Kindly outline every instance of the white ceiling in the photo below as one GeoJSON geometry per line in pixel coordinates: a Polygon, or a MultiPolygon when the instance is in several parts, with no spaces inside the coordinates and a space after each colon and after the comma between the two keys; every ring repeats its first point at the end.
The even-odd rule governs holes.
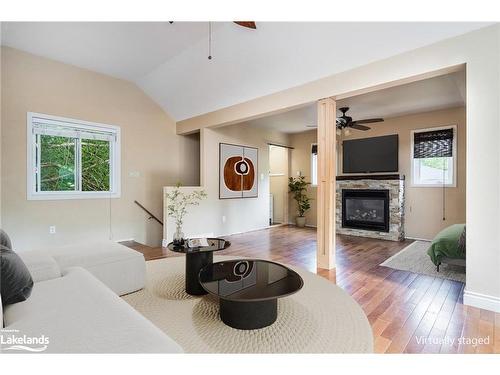
{"type": "MultiPolygon", "coordinates": [[[[355,120],[377,117],[388,118],[417,113],[461,106],[465,105],[465,71],[441,76],[387,89],[377,91],[337,101],[337,108],[346,106],[350,108],[348,114],[355,120]]],[[[287,133],[297,133],[312,129],[307,125],[315,125],[317,120],[316,107],[314,103],[307,106],[287,112],[250,121],[251,125],[275,130],[287,133]]],[[[378,126],[375,124],[367,126],[378,126]]]]}
{"type": "Polygon", "coordinates": [[[2,22],[2,44],[38,55],[116,77],[136,82],[149,73],[155,68],[206,36],[208,27],[206,22],[175,22],[171,24],[165,22],[2,22]]]}
{"type": "Polygon", "coordinates": [[[132,22],[78,23],[2,22],[2,44],[67,63],[135,82],[178,121],[282,90],[458,35],[489,25],[485,23],[359,23],[257,22],[257,30],[244,29],[228,22],[214,24],[213,39],[213,60],[207,60],[208,23],[200,22],[132,22]]]}

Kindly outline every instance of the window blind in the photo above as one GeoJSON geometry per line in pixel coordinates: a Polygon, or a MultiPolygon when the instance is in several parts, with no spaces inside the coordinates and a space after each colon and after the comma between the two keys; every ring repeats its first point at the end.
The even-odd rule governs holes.
{"type": "Polygon", "coordinates": [[[33,123],[32,127],[34,135],[35,134],[64,137],[80,139],[102,140],[111,142],[116,140],[116,132],[106,129],[94,128],[71,123],[54,120],[39,118],[33,118],[33,123]]]}
{"type": "Polygon", "coordinates": [[[315,144],[314,145],[313,144],[311,148],[311,152],[313,155],[317,155],[317,145],[315,144]]]}
{"type": "Polygon", "coordinates": [[[449,128],[450,129],[445,129],[414,133],[414,153],[413,157],[417,159],[422,158],[445,157],[453,157],[453,129],[449,128]]]}

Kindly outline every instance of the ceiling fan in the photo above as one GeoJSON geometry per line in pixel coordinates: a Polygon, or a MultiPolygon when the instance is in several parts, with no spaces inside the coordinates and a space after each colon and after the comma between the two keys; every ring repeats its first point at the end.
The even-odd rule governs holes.
{"type": "Polygon", "coordinates": [[[232,21],[236,24],[242,27],[253,29],[257,29],[256,24],[254,21],[232,21]]]}
{"type": "MultiPolygon", "coordinates": [[[[350,129],[353,129],[365,131],[372,129],[369,127],[362,124],[382,122],[385,120],[382,118],[372,118],[360,120],[354,120],[346,114],[349,110],[349,107],[342,107],[338,110],[343,114],[336,118],[336,123],[337,133],[339,133],[344,129],[345,135],[349,135],[350,129]]],[[[308,125],[308,127],[317,127],[317,125],[308,125]]]]}
{"type": "Polygon", "coordinates": [[[349,107],[342,107],[338,109],[342,114],[342,116],[336,118],[336,123],[337,129],[351,128],[364,131],[370,130],[371,128],[362,124],[365,124],[381,122],[385,121],[383,118],[372,118],[360,120],[355,120],[353,121],[352,117],[346,115],[347,111],[349,111],[349,107]]]}

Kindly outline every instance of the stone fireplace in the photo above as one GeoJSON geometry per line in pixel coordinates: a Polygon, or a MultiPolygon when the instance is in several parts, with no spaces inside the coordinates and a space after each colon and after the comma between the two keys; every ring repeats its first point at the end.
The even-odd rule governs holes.
{"type": "Polygon", "coordinates": [[[336,184],[336,227],[337,233],[358,236],[376,238],[397,241],[404,239],[404,176],[394,175],[376,175],[374,176],[338,176],[336,184]]]}

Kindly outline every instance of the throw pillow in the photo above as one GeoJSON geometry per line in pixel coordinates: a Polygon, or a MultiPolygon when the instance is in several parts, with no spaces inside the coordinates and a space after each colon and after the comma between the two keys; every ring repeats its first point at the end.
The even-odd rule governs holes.
{"type": "Polygon", "coordinates": [[[6,246],[11,246],[8,236],[2,231],[1,235],[0,254],[0,293],[2,296],[2,305],[4,306],[26,300],[30,296],[33,286],[33,280],[27,267],[21,259],[11,248],[6,246]]]}
{"type": "Polygon", "coordinates": [[[12,249],[12,246],[11,241],[9,237],[6,232],[1,229],[0,230],[0,245],[9,248],[7,249],[12,249]]]}

